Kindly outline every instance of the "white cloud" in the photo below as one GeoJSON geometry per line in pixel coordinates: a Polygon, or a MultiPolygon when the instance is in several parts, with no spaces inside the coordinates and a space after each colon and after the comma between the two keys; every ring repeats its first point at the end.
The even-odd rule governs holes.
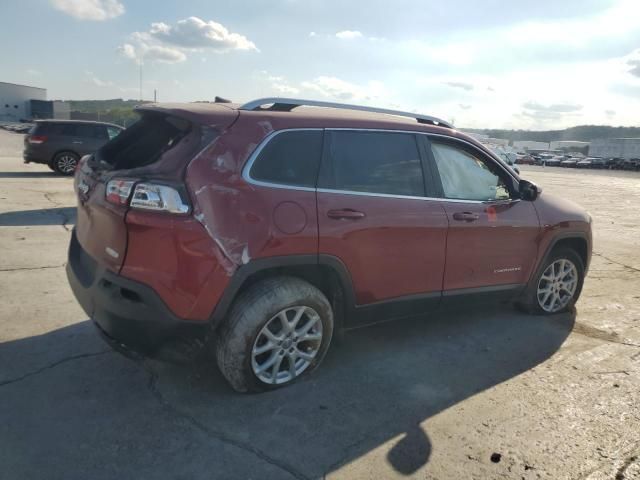
{"type": "MultiPolygon", "coordinates": [[[[135,32],[130,35],[130,42],[119,45],[118,50],[125,58],[141,63],[148,61],[171,64],[185,61],[190,53],[202,53],[205,49],[220,53],[224,53],[234,50],[246,50],[259,51],[255,44],[242,35],[230,32],[222,25],[212,21],[206,22],[196,17],[190,17],[179,21],[173,26],[160,22],[152,24],[150,30],[146,32],[135,32]]],[[[201,62],[206,62],[206,58],[201,56],[201,62]]]]}
{"type": "Polygon", "coordinates": [[[631,54],[628,59],[626,63],[629,68],[629,73],[635,76],[640,77],[640,49],[631,54]]]}
{"type": "Polygon", "coordinates": [[[125,11],[124,5],[117,0],[51,0],[52,5],[57,9],[73,17],[81,20],[102,21],[114,18],[122,15],[125,11]]]}
{"type": "Polygon", "coordinates": [[[85,71],[85,74],[87,78],[87,81],[93,85],[102,88],[109,87],[113,87],[114,85],[115,84],[111,81],[106,81],[102,80],[96,76],[93,72],[89,71],[85,71]]]}
{"type": "Polygon", "coordinates": [[[360,31],[346,30],[335,33],[335,36],[340,39],[347,40],[355,39],[357,38],[361,38],[363,35],[360,31]]]}
{"type": "Polygon", "coordinates": [[[311,37],[312,38],[317,36],[317,33],[314,31],[313,31],[309,33],[309,37],[311,37]]]}
{"type": "Polygon", "coordinates": [[[138,60],[138,55],[136,49],[132,44],[127,43],[118,47],[118,52],[126,58],[132,60],[138,60]]]}
{"type": "Polygon", "coordinates": [[[332,76],[320,76],[310,81],[301,82],[301,88],[324,97],[341,101],[360,101],[369,102],[384,96],[386,91],[385,87],[381,82],[375,81],[370,81],[363,85],[354,84],[332,76]]]}
{"type": "Polygon", "coordinates": [[[269,84],[270,89],[278,94],[287,95],[297,95],[300,91],[300,89],[289,82],[283,77],[269,74],[267,71],[261,71],[260,74],[264,80],[266,80],[269,84]]]}
{"type": "Polygon", "coordinates": [[[180,49],[159,45],[149,44],[141,38],[136,38],[136,46],[128,43],[118,46],[118,52],[127,59],[133,60],[140,64],[147,62],[153,62],[169,64],[184,62],[187,58],[186,54],[180,49]]]}
{"type": "Polygon", "coordinates": [[[474,86],[471,84],[466,82],[458,81],[448,81],[443,83],[446,85],[453,88],[457,88],[469,91],[473,90],[474,86]]]}
{"type": "Polygon", "coordinates": [[[209,48],[215,51],[224,52],[234,50],[249,50],[258,51],[256,45],[246,37],[240,34],[231,32],[221,24],[214,21],[205,21],[197,17],[190,17],[186,19],[180,20],[173,26],[161,22],[157,23],[152,23],[149,34],[164,43],[174,45],[185,48],[209,48]]]}
{"type": "Polygon", "coordinates": [[[31,76],[38,77],[42,76],[42,72],[36,69],[31,68],[26,70],[27,74],[31,76]]]}
{"type": "Polygon", "coordinates": [[[168,47],[153,45],[155,46],[150,46],[144,51],[142,59],[163,63],[177,63],[185,61],[188,57],[183,52],[178,49],[168,47]]]}

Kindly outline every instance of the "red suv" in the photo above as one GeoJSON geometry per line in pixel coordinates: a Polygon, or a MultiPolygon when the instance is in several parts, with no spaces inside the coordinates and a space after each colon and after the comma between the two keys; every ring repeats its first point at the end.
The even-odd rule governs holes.
{"type": "Polygon", "coordinates": [[[75,177],[78,205],[77,223],[69,247],[68,279],[78,301],[112,345],[150,355],[179,351],[188,354],[196,347],[215,348],[219,367],[233,388],[239,391],[258,391],[286,385],[317,368],[337,332],[371,323],[410,316],[449,305],[485,301],[515,301],[532,313],[551,314],[570,309],[578,299],[591,256],[591,217],[580,207],[545,193],[518,175],[485,147],[437,118],[401,112],[320,102],[273,98],[238,105],[227,103],[164,104],[139,107],[140,120],[95,153],[82,159],[75,177]]]}

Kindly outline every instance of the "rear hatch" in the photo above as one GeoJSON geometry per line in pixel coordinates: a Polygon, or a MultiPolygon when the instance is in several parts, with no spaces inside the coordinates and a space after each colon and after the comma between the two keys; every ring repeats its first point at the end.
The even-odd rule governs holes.
{"type": "Polygon", "coordinates": [[[217,137],[220,131],[229,126],[237,116],[237,111],[227,107],[209,108],[187,105],[178,107],[170,105],[164,106],[153,105],[135,110],[140,114],[140,119],[92,155],[83,157],[76,173],[74,184],[78,199],[76,237],[83,249],[97,262],[115,272],[119,272],[125,259],[127,244],[127,229],[125,221],[133,188],[142,182],[169,185],[177,191],[186,191],[183,185],[186,168],[191,160],[217,137]]]}

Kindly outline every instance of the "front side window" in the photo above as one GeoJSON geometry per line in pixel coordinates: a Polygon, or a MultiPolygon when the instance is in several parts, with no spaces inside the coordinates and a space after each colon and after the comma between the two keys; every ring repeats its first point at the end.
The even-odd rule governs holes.
{"type": "Polygon", "coordinates": [[[328,133],[326,162],[323,166],[319,186],[339,190],[410,196],[424,196],[425,190],[420,157],[415,138],[412,134],[384,132],[354,131],[332,131],[328,133]]]}
{"type": "Polygon", "coordinates": [[[316,181],[322,150],[322,130],[300,130],[298,131],[285,131],[274,136],[260,152],[251,168],[250,177],[256,180],[276,184],[314,188],[316,181]]]}
{"type": "Polygon", "coordinates": [[[498,172],[498,167],[489,165],[479,158],[459,148],[446,144],[432,143],[432,150],[441,181],[445,198],[481,201],[505,200],[510,198],[509,189],[503,178],[498,172]]]}

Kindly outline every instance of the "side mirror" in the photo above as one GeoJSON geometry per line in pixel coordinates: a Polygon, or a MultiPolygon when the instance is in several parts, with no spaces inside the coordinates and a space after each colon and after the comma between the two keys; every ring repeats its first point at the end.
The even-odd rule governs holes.
{"type": "Polygon", "coordinates": [[[519,183],[519,191],[521,199],[527,201],[534,201],[538,197],[542,190],[534,183],[527,180],[522,179],[519,183]]]}

